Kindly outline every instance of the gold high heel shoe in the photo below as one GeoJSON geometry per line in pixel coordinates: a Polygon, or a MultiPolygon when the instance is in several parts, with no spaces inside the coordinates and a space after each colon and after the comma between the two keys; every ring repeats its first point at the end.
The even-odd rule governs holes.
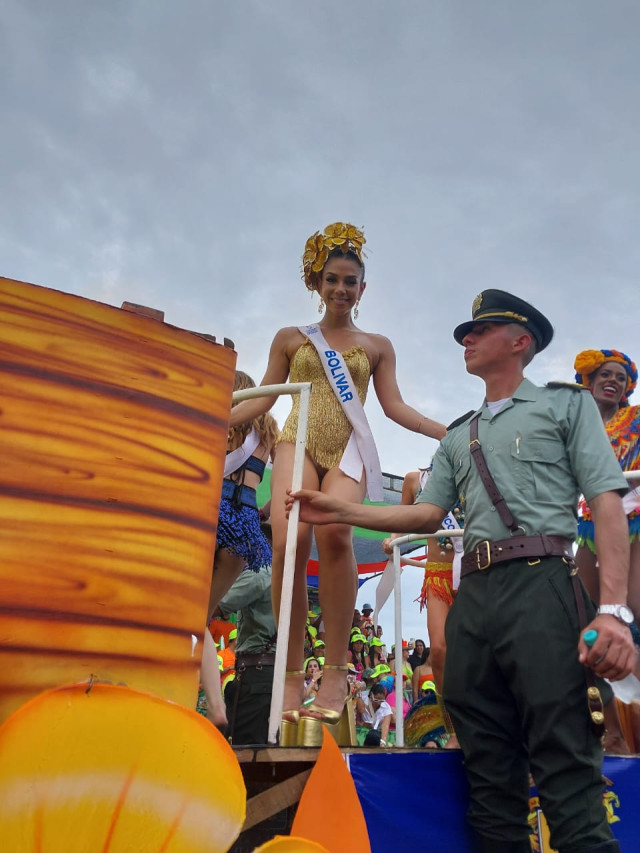
{"type": "MultiPolygon", "coordinates": [[[[280,729],[279,745],[285,747],[295,747],[298,742],[299,708],[288,710],[283,710],[280,729]]],[[[287,671],[285,676],[297,676],[305,674],[304,670],[299,670],[295,671],[287,671]]]]}
{"type": "MultiPolygon", "coordinates": [[[[355,717],[351,700],[351,691],[348,690],[343,706],[340,710],[335,711],[315,704],[301,710],[298,725],[298,746],[318,747],[322,745],[323,729],[323,724],[340,746],[356,745],[355,717]]],[[[324,664],[323,670],[348,671],[348,666],[324,664]]]]}

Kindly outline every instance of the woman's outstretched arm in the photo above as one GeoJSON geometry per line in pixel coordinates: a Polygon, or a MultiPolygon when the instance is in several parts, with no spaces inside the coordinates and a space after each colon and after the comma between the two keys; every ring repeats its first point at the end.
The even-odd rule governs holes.
{"type": "Polygon", "coordinates": [[[396,372],[396,361],[395,352],[391,343],[386,337],[380,335],[376,336],[378,341],[380,354],[378,362],[373,373],[374,389],[385,415],[395,422],[407,429],[435,439],[441,440],[446,433],[445,425],[424,416],[415,409],[404,402],[397,383],[396,372]]]}

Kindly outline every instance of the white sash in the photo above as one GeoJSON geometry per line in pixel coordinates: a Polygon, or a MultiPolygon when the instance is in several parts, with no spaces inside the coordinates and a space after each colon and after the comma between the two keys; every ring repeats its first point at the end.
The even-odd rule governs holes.
{"type": "Polygon", "coordinates": [[[368,496],[371,501],[383,501],[382,474],[376,446],[361,402],[347,366],[342,354],[330,348],[317,324],[299,327],[302,334],[309,339],[316,349],[328,380],[353,430],[342,457],[339,467],[346,475],[357,482],[361,482],[362,468],[364,466],[368,496]]]}
{"type": "Polygon", "coordinates": [[[224,478],[238,470],[253,453],[260,443],[259,435],[254,426],[251,430],[240,447],[231,452],[226,455],[224,469],[224,478]]]}
{"type": "MultiPolygon", "coordinates": [[[[463,537],[450,537],[454,552],[454,558],[452,564],[453,575],[452,582],[452,589],[457,590],[460,584],[461,562],[464,550],[463,541],[463,537]]],[[[460,526],[453,513],[448,513],[442,523],[442,529],[459,530],[460,526]]]]}

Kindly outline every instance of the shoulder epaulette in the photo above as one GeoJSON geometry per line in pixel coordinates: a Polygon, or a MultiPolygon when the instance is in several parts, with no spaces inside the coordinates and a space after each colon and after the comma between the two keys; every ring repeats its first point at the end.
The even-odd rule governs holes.
{"type": "Polygon", "coordinates": [[[460,425],[470,418],[475,412],[475,410],[471,410],[466,413],[453,421],[452,423],[447,426],[447,432],[451,430],[460,425]]]}
{"type": "Polygon", "coordinates": [[[574,383],[561,381],[552,381],[546,383],[545,387],[550,389],[563,388],[567,388],[576,391],[582,391],[589,390],[587,386],[582,385],[578,383],[574,383]]]}

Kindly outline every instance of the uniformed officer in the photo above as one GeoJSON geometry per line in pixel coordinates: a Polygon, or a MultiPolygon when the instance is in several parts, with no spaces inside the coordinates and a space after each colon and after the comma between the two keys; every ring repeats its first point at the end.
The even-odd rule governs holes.
{"type": "Polygon", "coordinates": [[[471,320],[455,328],[454,339],[463,346],[467,371],[483,379],[487,395],[481,407],[453,423],[435,455],[432,474],[416,505],[393,507],[359,506],[305,490],[292,495],[301,499],[301,520],[314,524],[340,522],[376,529],[406,532],[434,532],[451,506],[459,499],[465,503],[464,551],[461,585],[446,625],[447,655],[443,694],[463,750],[471,791],[469,818],[478,835],[480,850],[495,853],[528,853],[528,770],[532,772],[551,831],[551,845],[561,853],[611,853],[620,849],[608,826],[602,800],[601,747],[588,710],[585,675],[588,667],[598,676],[617,681],[632,670],[636,654],[628,627],[627,586],[629,551],[621,495],[627,490],[592,397],[574,387],[558,383],[540,389],[524,378],[523,369],[551,340],[554,331],[548,320],[530,304],[501,290],[486,290],[474,300],[471,320]],[[600,563],[600,602],[609,606],[607,613],[597,614],[580,584],[576,595],[570,573],[578,494],[582,492],[593,510],[600,563]],[[495,491],[472,457],[471,446],[482,451],[495,491]],[[598,638],[590,649],[582,638],[587,630],[595,630],[598,638]],[[578,599],[587,616],[580,631],[578,599]],[[470,434],[473,420],[477,426],[477,439],[470,434]]]}

